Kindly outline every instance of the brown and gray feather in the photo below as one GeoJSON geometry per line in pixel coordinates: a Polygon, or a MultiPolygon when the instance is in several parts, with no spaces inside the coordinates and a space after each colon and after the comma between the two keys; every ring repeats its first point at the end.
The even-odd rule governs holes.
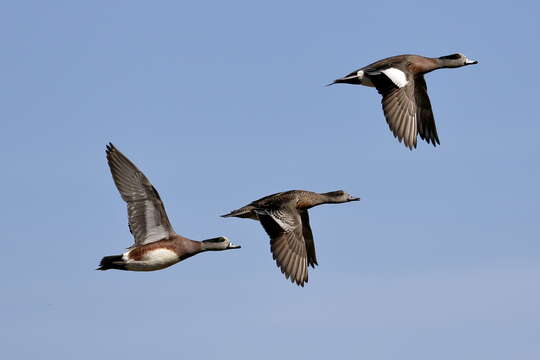
{"type": "Polygon", "coordinates": [[[382,105],[385,117],[391,131],[397,139],[411,149],[416,148],[417,144],[417,135],[427,142],[435,146],[440,143],[436,127],[430,100],[427,93],[427,86],[424,78],[424,74],[441,67],[434,59],[413,55],[400,55],[380,60],[350,73],[347,78],[356,75],[358,71],[362,70],[382,96],[382,105]],[[402,71],[405,75],[408,83],[400,89],[382,71],[389,68],[394,68],[402,71]]]}
{"type": "Polygon", "coordinates": [[[308,281],[307,264],[307,255],[306,248],[302,233],[302,226],[299,214],[280,210],[272,211],[265,211],[257,210],[256,212],[263,227],[271,239],[270,244],[273,257],[277,265],[285,276],[293,282],[301,286],[308,281]]]}
{"type": "Polygon", "coordinates": [[[157,191],[146,177],[133,163],[111,144],[109,144],[106,151],[108,163],[111,171],[114,182],[119,191],[122,198],[127,204],[129,228],[134,238],[134,245],[138,246],[169,238],[176,234],[173,229],[168,218],[162,201],[157,191]]]}
{"type": "Polygon", "coordinates": [[[270,247],[274,260],[286,278],[303,287],[308,280],[308,266],[315,267],[317,263],[314,240],[309,221],[308,208],[322,203],[321,194],[300,190],[291,190],[270,195],[257,200],[224,216],[229,217],[251,218],[259,221],[270,238],[270,247]]]}
{"type": "Polygon", "coordinates": [[[414,76],[406,72],[408,84],[400,88],[397,86],[383,73],[379,71],[378,75],[367,73],[369,77],[379,92],[382,96],[382,105],[386,120],[391,131],[397,139],[411,149],[417,147],[417,135],[420,134],[421,138],[435,146],[439,141],[432,110],[429,98],[427,94],[427,87],[423,75],[418,75],[414,76]]]}

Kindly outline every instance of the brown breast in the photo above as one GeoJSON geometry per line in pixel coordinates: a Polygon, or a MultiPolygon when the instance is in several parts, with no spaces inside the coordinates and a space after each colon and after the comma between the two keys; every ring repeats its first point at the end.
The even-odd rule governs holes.
{"type": "Polygon", "coordinates": [[[173,251],[178,251],[177,245],[174,244],[172,240],[162,240],[143,245],[135,248],[129,252],[129,258],[138,261],[142,260],[144,254],[150,251],[161,248],[167,249],[173,251]]]}

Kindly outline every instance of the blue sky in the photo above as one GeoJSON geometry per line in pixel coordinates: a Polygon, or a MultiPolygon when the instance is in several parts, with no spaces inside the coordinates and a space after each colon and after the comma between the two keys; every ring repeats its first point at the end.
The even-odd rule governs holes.
{"type": "Polygon", "coordinates": [[[469,1],[437,2],[270,2],[230,1],[226,2],[58,1],[22,1],[0,4],[0,28],[2,83],[0,90],[2,184],[4,189],[3,242],[0,258],[4,279],[0,305],[2,353],[9,359],[88,359],[122,357],[134,359],[162,356],[190,359],[358,358],[363,359],[538,359],[540,355],[540,266],[539,221],[540,146],[537,107],[540,84],[537,68],[540,6],[532,1],[482,3],[469,1]],[[124,204],[113,184],[105,159],[105,144],[111,141],[140,167],[159,190],[176,232],[195,240],[224,235],[243,246],[239,251],[203,254],[158,273],[94,272],[100,257],[118,253],[131,244],[124,204]],[[372,61],[402,53],[442,56],[459,51],[479,61],[479,65],[430,73],[426,77],[442,146],[435,148],[423,142],[412,153],[392,137],[383,118],[379,96],[374,89],[345,85],[323,87],[326,83],[372,61]],[[310,212],[319,262],[304,289],[285,281],[271,258],[267,237],[259,223],[240,219],[223,219],[217,216],[270,193],[294,188],[322,192],[343,189],[362,198],[362,202],[317,207],[310,212]]]}

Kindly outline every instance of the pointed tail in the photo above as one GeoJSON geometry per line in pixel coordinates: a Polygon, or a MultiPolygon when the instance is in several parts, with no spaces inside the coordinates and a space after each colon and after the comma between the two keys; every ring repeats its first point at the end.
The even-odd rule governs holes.
{"type": "Polygon", "coordinates": [[[95,270],[100,270],[104,271],[105,270],[112,269],[127,270],[125,266],[125,263],[123,259],[123,255],[112,255],[114,256],[109,256],[103,257],[101,261],[100,262],[99,267],[95,270]]]}
{"type": "Polygon", "coordinates": [[[236,210],[234,210],[227,214],[220,216],[225,218],[228,217],[251,218],[256,218],[256,217],[252,212],[254,208],[253,206],[249,205],[236,210]]]}

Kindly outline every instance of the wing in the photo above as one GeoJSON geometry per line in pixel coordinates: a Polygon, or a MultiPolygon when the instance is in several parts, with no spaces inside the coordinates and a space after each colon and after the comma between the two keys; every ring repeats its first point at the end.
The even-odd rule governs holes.
{"type": "Polygon", "coordinates": [[[169,237],[175,233],[170,223],[165,210],[163,204],[157,191],[143,173],[126,157],[111,144],[109,144],[106,151],[108,163],[115,183],[123,200],[127,202],[129,228],[135,240],[135,245],[142,245],[164,239],[169,237]]]}
{"type": "Polygon", "coordinates": [[[411,149],[416,148],[417,142],[417,133],[425,141],[434,145],[440,144],[437,132],[430,102],[427,92],[427,86],[423,75],[418,75],[414,77],[396,67],[390,67],[379,69],[367,69],[366,74],[383,97],[382,102],[383,110],[388,124],[395,137],[401,142],[411,149]]]}
{"type": "Polygon", "coordinates": [[[308,210],[302,210],[300,213],[302,224],[303,236],[306,247],[308,265],[313,268],[318,264],[317,262],[315,248],[313,236],[310,226],[308,210]]]}
{"type": "Polygon", "coordinates": [[[277,265],[285,275],[286,278],[303,287],[308,280],[307,257],[306,245],[304,241],[302,221],[300,215],[295,211],[288,211],[284,209],[272,210],[261,210],[257,209],[256,212],[263,227],[271,239],[270,244],[272,253],[277,265]]]}
{"type": "Polygon", "coordinates": [[[415,98],[417,110],[418,132],[421,138],[427,142],[431,143],[435,146],[440,143],[438,136],[430,100],[427,93],[427,85],[423,76],[420,75],[415,78],[415,98]]]}
{"type": "Polygon", "coordinates": [[[401,142],[411,149],[416,148],[417,132],[416,107],[414,95],[414,79],[406,77],[406,73],[396,68],[389,68],[387,69],[365,72],[379,92],[383,97],[382,102],[383,110],[388,124],[395,137],[401,142]]]}

